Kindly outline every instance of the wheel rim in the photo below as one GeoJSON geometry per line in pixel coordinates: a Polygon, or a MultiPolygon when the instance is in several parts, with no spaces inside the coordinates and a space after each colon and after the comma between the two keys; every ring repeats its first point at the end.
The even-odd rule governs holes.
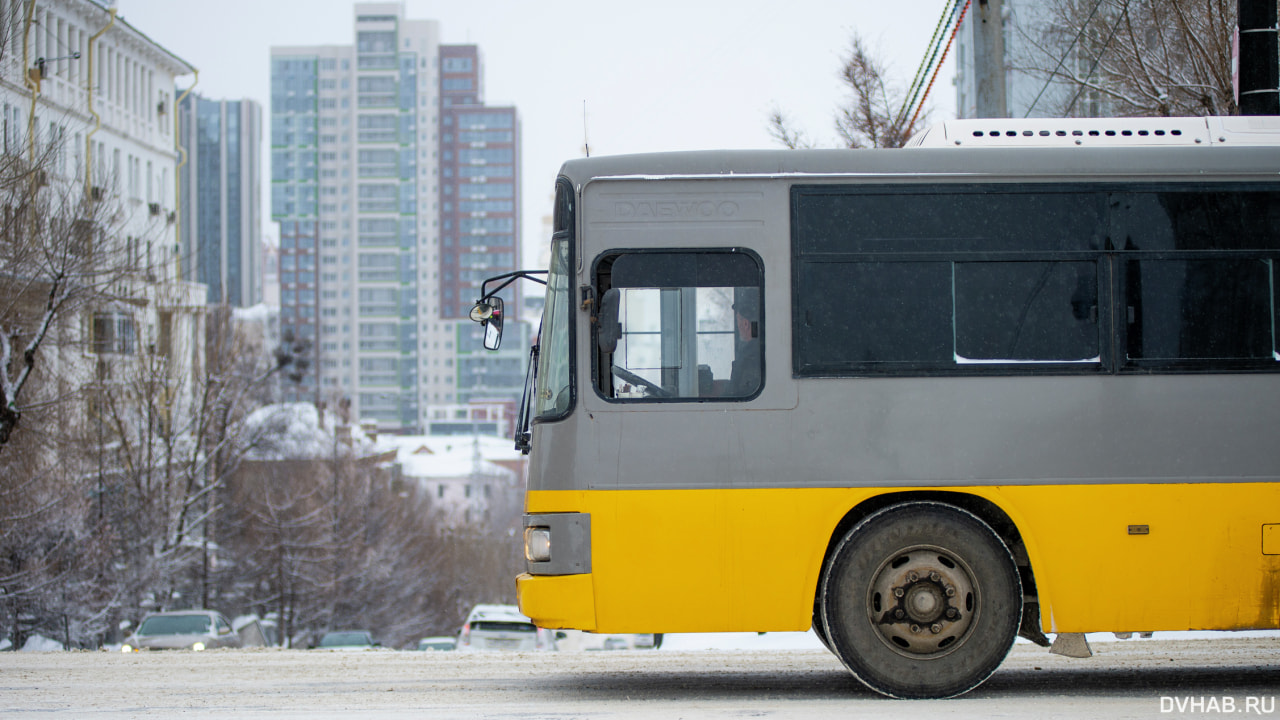
{"type": "Polygon", "coordinates": [[[935,659],[950,654],[963,645],[976,625],[981,605],[979,589],[973,572],[962,558],[943,548],[919,544],[894,553],[882,562],[874,574],[866,599],[867,618],[876,635],[889,648],[900,655],[917,660],[935,659]]]}

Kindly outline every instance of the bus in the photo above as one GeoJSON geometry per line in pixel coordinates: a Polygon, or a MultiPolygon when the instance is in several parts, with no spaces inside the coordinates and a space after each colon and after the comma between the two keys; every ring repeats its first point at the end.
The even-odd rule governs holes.
{"type": "MultiPolygon", "coordinates": [[[[1280,629],[1280,126],[1276,118],[955,121],[934,127],[905,149],[707,151],[582,158],[564,162],[556,188],[545,303],[515,440],[530,458],[523,524],[527,571],[516,578],[520,609],[542,627],[608,633],[813,631],[857,679],[879,694],[904,698],[948,698],[976,688],[1000,665],[1017,637],[1079,655],[1086,632],[1280,629]]],[[[485,281],[472,318],[484,323],[487,347],[501,342],[502,304],[498,291],[526,272],[485,281]]]]}

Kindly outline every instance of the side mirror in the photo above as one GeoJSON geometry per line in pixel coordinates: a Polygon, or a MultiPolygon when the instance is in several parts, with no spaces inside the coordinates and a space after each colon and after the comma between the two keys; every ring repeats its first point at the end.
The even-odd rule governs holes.
{"type": "Polygon", "coordinates": [[[608,353],[613,353],[621,334],[621,327],[619,319],[620,291],[616,288],[611,288],[603,293],[600,303],[598,317],[598,346],[601,351],[608,353]]]}
{"type": "Polygon", "coordinates": [[[502,334],[504,306],[503,299],[495,296],[479,302],[473,307],[469,314],[471,320],[481,323],[485,330],[483,345],[487,350],[497,350],[500,346],[502,334]]]}

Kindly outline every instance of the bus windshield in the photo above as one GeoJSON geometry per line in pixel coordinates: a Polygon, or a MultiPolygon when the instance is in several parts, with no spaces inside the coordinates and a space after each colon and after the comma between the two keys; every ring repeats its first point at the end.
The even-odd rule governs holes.
{"type": "Polygon", "coordinates": [[[552,419],[565,415],[572,406],[570,378],[570,294],[569,233],[557,233],[552,242],[545,308],[541,331],[540,348],[535,387],[534,419],[552,419]]]}

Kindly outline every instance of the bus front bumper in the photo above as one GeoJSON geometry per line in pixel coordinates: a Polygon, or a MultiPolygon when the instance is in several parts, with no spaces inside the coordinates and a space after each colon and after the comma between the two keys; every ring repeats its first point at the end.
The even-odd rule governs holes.
{"type": "Polygon", "coordinates": [[[540,627],[554,629],[574,629],[588,631],[596,630],[596,623],[592,574],[582,574],[546,576],[523,573],[516,578],[517,598],[520,610],[540,627]]]}

